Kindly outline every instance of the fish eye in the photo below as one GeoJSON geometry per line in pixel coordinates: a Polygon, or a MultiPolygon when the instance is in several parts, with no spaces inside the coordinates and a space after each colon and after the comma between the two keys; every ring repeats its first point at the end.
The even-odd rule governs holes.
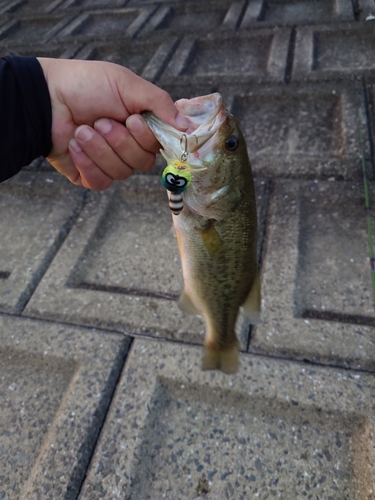
{"type": "Polygon", "coordinates": [[[239,141],[237,136],[233,135],[232,135],[228,137],[225,142],[225,149],[230,152],[234,152],[237,149],[239,141]]]}

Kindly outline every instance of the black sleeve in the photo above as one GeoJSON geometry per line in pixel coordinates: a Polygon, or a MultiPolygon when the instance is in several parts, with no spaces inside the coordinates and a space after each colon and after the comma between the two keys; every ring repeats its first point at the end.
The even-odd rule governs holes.
{"type": "Polygon", "coordinates": [[[46,81],[41,67],[38,60],[34,57],[6,56],[0,59],[0,183],[19,172],[21,168],[40,156],[48,156],[52,146],[51,132],[52,114],[50,97],[46,81]]]}

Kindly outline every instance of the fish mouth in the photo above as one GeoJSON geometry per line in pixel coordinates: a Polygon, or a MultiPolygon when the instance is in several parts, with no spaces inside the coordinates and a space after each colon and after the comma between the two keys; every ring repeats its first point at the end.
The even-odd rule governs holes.
{"type": "Polygon", "coordinates": [[[189,126],[184,133],[167,124],[150,112],[143,113],[144,119],[164,149],[165,156],[171,159],[182,160],[189,165],[198,169],[205,168],[211,157],[215,152],[219,143],[219,138],[218,131],[226,119],[226,111],[223,104],[221,95],[217,92],[206,96],[201,96],[191,99],[184,99],[178,100],[175,104],[180,113],[188,120],[189,126]]]}

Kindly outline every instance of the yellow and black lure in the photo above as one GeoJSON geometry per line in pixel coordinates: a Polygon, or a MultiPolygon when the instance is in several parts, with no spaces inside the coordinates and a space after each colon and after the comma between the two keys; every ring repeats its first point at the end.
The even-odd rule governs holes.
{"type": "Polygon", "coordinates": [[[159,150],[167,162],[167,165],[162,174],[162,182],[164,186],[168,191],[169,197],[169,207],[174,215],[179,215],[183,208],[183,204],[182,193],[187,189],[191,182],[191,174],[189,166],[185,163],[176,159],[172,160],[167,157],[162,150],[159,150]]]}
{"type": "Polygon", "coordinates": [[[194,168],[190,165],[186,163],[188,156],[187,142],[188,143],[186,134],[181,134],[180,143],[183,151],[180,160],[176,159],[171,159],[167,157],[163,150],[159,150],[166,161],[167,165],[162,174],[162,182],[164,186],[168,191],[169,201],[169,207],[174,215],[179,215],[183,209],[183,199],[182,194],[189,186],[192,181],[192,177],[191,172],[201,170],[205,170],[207,167],[194,168]]]}
{"type": "MultiPolygon", "coordinates": [[[[192,171],[205,170],[205,167],[197,169],[193,168],[182,160],[171,159],[166,156],[163,150],[159,151],[167,162],[167,165],[162,174],[162,182],[164,186],[168,191],[169,199],[169,207],[174,215],[179,215],[183,208],[183,199],[182,194],[189,186],[192,181],[192,171]]],[[[182,155],[183,159],[186,155],[182,155]]]]}

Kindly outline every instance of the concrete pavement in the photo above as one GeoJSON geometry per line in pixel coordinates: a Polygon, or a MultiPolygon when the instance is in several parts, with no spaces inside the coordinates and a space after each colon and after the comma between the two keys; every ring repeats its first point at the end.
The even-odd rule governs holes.
{"type": "Polygon", "coordinates": [[[1,220],[0,277],[0,500],[193,499],[222,500],[261,499],[375,500],[374,425],[375,409],[375,327],[360,153],[364,151],[371,194],[374,194],[375,56],[375,2],[371,0],[221,0],[204,2],[167,0],[7,0],[0,2],[0,53],[105,60],[122,64],[169,91],[174,99],[219,91],[241,124],[256,177],[263,298],[262,322],[251,330],[242,316],[236,325],[241,344],[241,368],[235,376],[199,371],[204,329],[202,321],[179,311],[176,304],[183,282],[165,191],[160,182],[161,158],[149,175],[138,175],[103,192],[88,192],[69,183],[40,158],[0,187],[1,220]]]}

